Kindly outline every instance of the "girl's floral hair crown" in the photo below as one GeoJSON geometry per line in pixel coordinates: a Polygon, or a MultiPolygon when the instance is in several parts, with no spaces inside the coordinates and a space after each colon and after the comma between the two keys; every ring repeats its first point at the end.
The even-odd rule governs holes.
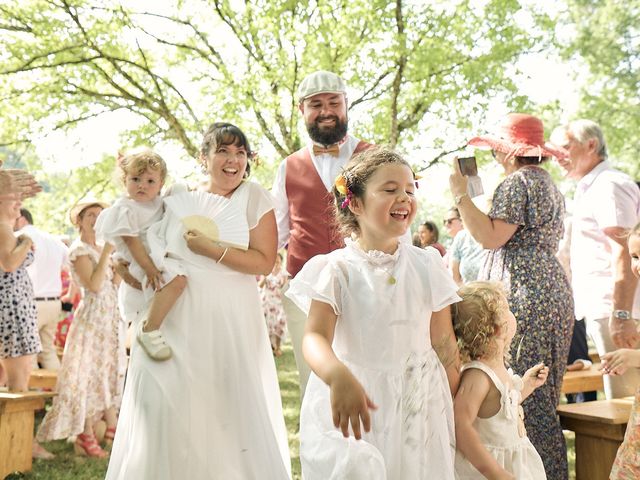
{"type": "Polygon", "coordinates": [[[341,195],[345,197],[340,206],[342,209],[347,208],[351,201],[353,197],[353,193],[350,189],[348,185],[347,176],[343,170],[335,179],[334,184],[336,191],[341,195]]]}
{"type": "MultiPolygon", "coordinates": [[[[343,170],[335,179],[334,184],[335,190],[341,195],[345,197],[340,205],[341,209],[347,208],[350,203],[352,199],[354,194],[349,185],[352,183],[349,180],[349,174],[343,170]]],[[[419,188],[418,180],[422,178],[421,176],[413,171],[414,182],[416,188],[419,188]]]]}

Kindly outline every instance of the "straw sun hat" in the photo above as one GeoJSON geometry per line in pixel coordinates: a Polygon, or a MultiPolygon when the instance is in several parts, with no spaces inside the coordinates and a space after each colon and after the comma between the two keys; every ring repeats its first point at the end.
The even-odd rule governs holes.
{"type": "Polygon", "coordinates": [[[110,206],[106,203],[96,199],[93,195],[89,194],[81,199],[73,205],[69,211],[69,216],[70,220],[73,225],[78,226],[78,217],[83,210],[89,207],[94,206],[99,206],[104,209],[110,206]]]}
{"type": "Polygon", "coordinates": [[[474,137],[468,141],[468,145],[487,148],[507,154],[509,158],[517,156],[524,157],[542,157],[553,156],[561,159],[567,157],[567,152],[544,142],[544,127],[542,121],[536,117],[531,115],[518,113],[511,113],[506,116],[498,127],[495,133],[474,137]]]}

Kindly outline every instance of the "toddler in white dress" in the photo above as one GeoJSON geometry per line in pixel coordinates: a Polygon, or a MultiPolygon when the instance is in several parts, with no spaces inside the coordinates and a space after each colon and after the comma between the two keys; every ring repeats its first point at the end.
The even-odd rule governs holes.
{"type": "Polygon", "coordinates": [[[433,249],[424,250],[399,241],[416,215],[415,180],[411,168],[398,154],[389,150],[372,148],[352,158],[336,181],[334,192],[338,221],[346,234],[353,235],[344,248],[312,258],[291,282],[287,295],[309,314],[303,344],[303,355],[313,371],[308,383],[301,410],[300,427],[300,455],[304,480],[453,479],[455,447],[452,396],[458,381],[458,359],[449,305],[457,301],[456,286],[444,266],[438,252],[433,249]]]}
{"type": "Polygon", "coordinates": [[[161,219],[163,214],[163,200],[160,195],[167,173],[166,163],[160,156],[147,148],[132,151],[118,157],[118,166],[127,194],[119,199],[110,207],[102,211],[96,223],[97,236],[107,242],[114,244],[117,258],[129,264],[130,275],[125,276],[121,285],[119,295],[122,314],[127,320],[141,312],[145,315],[135,326],[137,340],[151,358],[160,361],[169,359],[172,354],[171,348],[165,340],[160,329],[163,319],[176,302],[186,285],[186,279],[184,275],[162,264],[162,259],[154,259],[150,256],[146,236],[149,226],[161,219]],[[152,298],[148,310],[145,306],[148,298],[152,298]]]}
{"type": "Polygon", "coordinates": [[[463,301],[453,306],[453,320],[462,359],[467,363],[463,366],[460,385],[454,401],[457,447],[455,463],[456,479],[535,480],[545,480],[546,476],[541,458],[526,435],[522,408],[519,404],[537,388],[545,383],[550,369],[541,363],[527,370],[522,379],[505,366],[505,358],[516,330],[516,319],[510,311],[501,283],[478,281],[463,286],[458,292],[463,301]]]}

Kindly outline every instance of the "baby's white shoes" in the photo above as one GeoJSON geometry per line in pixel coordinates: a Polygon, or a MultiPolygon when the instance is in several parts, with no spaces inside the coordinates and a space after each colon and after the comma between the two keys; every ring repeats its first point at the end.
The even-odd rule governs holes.
{"type": "Polygon", "coordinates": [[[162,333],[159,329],[146,332],[143,331],[143,327],[146,322],[142,320],[139,325],[137,334],[136,336],[138,341],[148,355],[153,359],[157,361],[163,361],[169,359],[172,355],[172,350],[165,340],[162,333]]]}

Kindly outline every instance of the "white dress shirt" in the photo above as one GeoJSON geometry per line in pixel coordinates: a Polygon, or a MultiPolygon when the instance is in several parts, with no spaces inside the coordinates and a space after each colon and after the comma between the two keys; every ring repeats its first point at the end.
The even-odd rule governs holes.
{"type": "Polygon", "coordinates": [[[62,290],[61,273],[62,269],[68,267],[69,262],[68,249],[66,245],[49,233],[41,231],[32,225],[26,225],[15,234],[25,234],[31,238],[35,246],[34,257],[34,262],[26,269],[33,283],[34,293],[35,297],[60,297],[62,290]]]}
{"type": "MultiPolygon", "coordinates": [[[[599,164],[578,182],[574,205],[570,254],[572,281],[576,312],[576,318],[596,319],[609,317],[613,308],[613,292],[616,266],[612,261],[612,252],[609,238],[605,235],[604,230],[609,227],[633,228],[640,219],[640,189],[628,175],[612,168],[608,162],[604,161],[599,164]]],[[[633,309],[635,319],[640,314],[639,291],[636,290],[636,301],[633,309]]]]}

